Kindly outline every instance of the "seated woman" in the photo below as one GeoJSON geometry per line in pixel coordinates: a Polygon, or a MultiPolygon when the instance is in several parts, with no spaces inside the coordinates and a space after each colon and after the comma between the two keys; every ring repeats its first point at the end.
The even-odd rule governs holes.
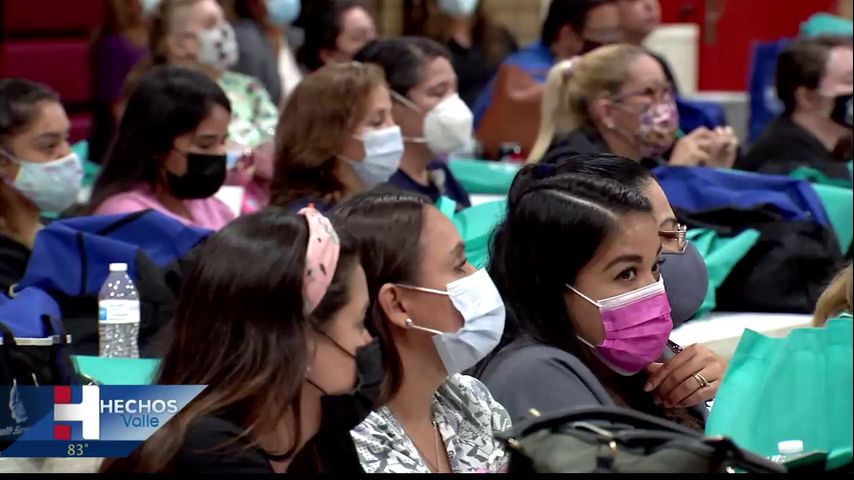
{"type": "Polygon", "coordinates": [[[148,37],[142,0],[110,0],[105,3],[104,22],[95,34],[90,51],[93,101],[92,107],[93,121],[88,142],[88,160],[100,164],[113,137],[117,121],[115,106],[121,99],[123,85],[128,74],[133,68],[147,53],[148,37]]]}
{"type": "Polygon", "coordinates": [[[142,62],[129,76],[125,90],[132,93],[136,80],[153,66],[168,64],[198,70],[216,82],[226,94],[232,106],[232,114],[230,119],[227,156],[229,173],[225,184],[244,187],[240,213],[250,213],[267,205],[269,201],[269,185],[272,168],[271,144],[278,120],[279,108],[271,99],[262,83],[255,78],[230,70],[237,62],[239,55],[235,32],[226,19],[223,9],[216,0],[162,0],[152,16],[149,40],[150,61],[142,62]]]}
{"type": "Polygon", "coordinates": [[[90,204],[90,211],[96,215],[128,213],[148,209],[154,209],[190,225],[216,230],[221,228],[233,219],[234,215],[225,204],[213,196],[223,184],[226,174],[226,141],[231,110],[229,101],[222,90],[209,78],[199,72],[176,67],[164,66],[155,68],[144,77],[129,100],[112,147],[94,187],[90,204]]]}
{"type": "Polygon", "coordinates": [[[479,376],[516,420],[537,411],[545,413],[568,408],[595,405],[619,405],[658,415],[703,431],[706,408],[701,403],[712,396],[726,369],[719,358],[702,348],[673,349],[672,358],[662,357],[672,328],[671,310],[659,269],[662,246],[658,225],[649,202],[639,191],[607,178],[571,174],[545,177],[512,190],[507,217],[495,233],[490,266],[508,307],[509,319],[499,350],[479,366],[479,376]],[[683,408],[700,404],[700,408],[683,408]]]}
{"type": "Polygon", "coordinates": [[[732,166],[737,154],[737,139],[729,127],[711,130],[699,128],[677,141],[679,118],[672,88],[659,62],[640,47],[626,44],[616,44],[599,48],[582,56],[558,64],[550,71],[542,104],[540,128],[536,142],[528,158],[529,163],[537,163],[549,149],[562,146],[572,149],[573,153],[611,153],[631,159],[652,167],[668,163],[675,166],[703,166],[728,168],[732,166]]]}
{"type": "Polygon", "coordinates": [[[451,222],[422,196],[390,189],[388,193],[383,191],[360,194],[339,207],[336,212],[345,227],[359,242],[371,300],[369,328],[382,345],[386,375],[381,388],[376,410],[352,432],[362,466],[368,473],[497,472],[505,466],[508,457],[494,435],[511,427],[507,412],[478,380],[459,373],[473,366],[497,345],[504,327],[504,304],[486,271],[476,271],[466,259],[461,238],[451,222]]]}
{"type": "Polygon", "coordinates": [[[127,458],[106,460],[100,471],[107,473],[285,473],[295,455],[318,430],[324,415],[321,402],[326,396],[347,394],[356,388],[357,378],[365,375],[357,365],[357,357],[380,354],[363,325],[368,299],[365,276],[352,242],[337,235],[327,219],[311,208],[294,215],[276,208],[241,218],[206,241],[179,300],[168,347],[157,378],[158,385],[207,385],[206,389],[127,458]]]}
{"type": "Polygon", "coordinates": [[[376,41],[363,48],[355,57],[358,61],[378,64],[383,68],[395,102],[393,113],[395,120],[400,124],[406,145],[399,171],[391,178],[390,183],[400,188],[428,196],[434,203],[443,195],[452,199],[462,208],[471,206],[469,194],[453,175],[447,165],[448,155],[466,150],[473,145],[472,134],[473,114],[457,94],[457,79],[448,50],[434,41],[416,36],[397,39],[376,41]]]}
{"type": "Polygon", "coordinates": [[[37,233],[42,227],[41,212],[61,212],[76,203],[83,178],[83,168],[80,160],[70,147],[68,141],[70,122],[56,92],[45,86],[25,79],[10,78],[0,80],[0,294],[4,294],[23,277],[37,233]]]}
{"type": "Polygon", "coordinates": [[[228,70],[238,61],[238,49],[233,28],[226,20],[224,11],[216,0],[162,0],[157,13],[153,16],[150,40],[151,60],[154,65],[170,64],[199,70],[218,83],[231,101],[233,111],[229,132],[233,148],[253,149],[272,139],[278,120],[278,109],[261,83],[254,78],[228,70]]]}
{"type": "Polygon", "coordinates": [[[430,38],[446,46],[452,56],[452,63],[459,78],[459,89],[461,98],[470,108],[474,108],[475,102],[497,72],[499,66],[509,55],[518,51],[518,45],[510,30],[496,22],[488,12],[484,2],[476,0],[432,0],[422,4],[424,10],[420,12],[414,9],[407,12],[417,26],[420,19],[424,26],[417,34],[430,38]]]}
{"type": "Polygon", "coordinates": [[[686,239],[687,228],[679,223],[664,191],[649,169],[636,162],[613,155],[570,155],[563,149],[557,149],[548,154],[538,168],[523,168],[515,179],[511,195],[523,191],[528,184],[545,177],[569,175],[595,177],[613,180],[640,193],[649,200],[658,227],[662,245],[662,255],[661,274],[665,281],[668,299],[672,309],[671,316],[675,328],[692,319],[702,306],[708,290],[708,272],[703,258],[695,246],[686,239]]]}
{"type": "Polygon", "coordinates": [[[271,204],[296,211],[312,202],[321,211],[328,210],[357,193],[385,182],[397,171],[404,148],[400,129],[394,122],[389,91],[381,70],[377,66],[352,62],[326,66],[306,77],[288,99],[276,136],[275,168],[271,188],[271,204]]]}

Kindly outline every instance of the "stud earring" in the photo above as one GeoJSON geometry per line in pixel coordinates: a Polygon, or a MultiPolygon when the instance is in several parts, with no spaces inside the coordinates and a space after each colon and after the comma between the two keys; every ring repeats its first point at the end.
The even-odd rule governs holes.
{"type": "Polygon", "coordinates": [[[405,321],[405,324],[406,328],[412,328],[414,324],[414,322],[409,318],[408,317],[405,321]]]}

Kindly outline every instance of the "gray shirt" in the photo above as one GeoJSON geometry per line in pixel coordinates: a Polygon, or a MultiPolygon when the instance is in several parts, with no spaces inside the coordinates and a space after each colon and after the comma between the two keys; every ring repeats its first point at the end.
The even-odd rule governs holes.
{"type": "MultiPolygon", "coordinates": [[[[495,399],[506,408],[514,424],[532,416],[531,409],[535,409],[543,415],[575,408],[598,406],[614,407],[615,403],[603,386],[589,368],[577,357],[561,349],[542,344],[529,337],[523,337],[506,346],[490,360],[480,375],[480,379],[489,389],[495,399]]],[[[701,405],[678,411],[662,412],[657,415],[701,430],[707,414],[705,406],[701,405]]],[[[665,350],[662,360],[673,357],[673,352],[665,350]]]]}
{"type": "Polygon", "coordinates": [[[281,98],[282,88],[278,65],[278,55],[274,47],[270,42],[262,28],[255,21],[244,19],[235,21],[233,25],[238,45],[239,55],[238,62],[232,67],[233,71],[249,75],[260,81],[268,92],[274,104],[278,106],[281,98]]]}
{"type": "Polygon", "coordinates": [[[495,399],[505,407],[514,423],[531,416],[531,409],[537,409],[542,415],[570,408],[588,406],[615,406],[614,402],[593,373],[576,356],[557,348],[537,343],[530,338],[523,338],[504,347],[487,365],[480,377],[482,381],[489,389],[495,399]]]}

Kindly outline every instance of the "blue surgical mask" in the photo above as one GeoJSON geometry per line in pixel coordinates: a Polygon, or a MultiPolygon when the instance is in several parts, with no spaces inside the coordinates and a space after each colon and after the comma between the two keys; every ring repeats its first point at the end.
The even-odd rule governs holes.
{"type": "Polygon", "coordinates": [[[402,133],[398,125],[378,130],[369,131],[361,136],[360,140],[364,143],[365,157],[361,162],[351,160],[339,155],[341,159],[351,165],[354,170],[366,187],[371,188],[388,181],[397,171],[400,165],[404,149],[402,133]]]}
{"type": "Polygon", "coordinates": [[[268,0],[267,6],[270,20],[276,25],[280,27],[285,27],[291,24],[299,17],[301,10],[301,4],[300,0],[268,0]]]}
{"type": "Polygon", "coordinates": [[[497,289],[486,270],[482,269],[467,277],[448,284],[446,291],[403,285],[399,287],[434,294],[448,296],[454,306],[460,312],[465,322],[457,332],[443,332],[417,325],[409,318],[406,327],[433,334],[433,342],[449,376],[460,373],[474,366],[491,352],[499,343],[503,334],[506,314],[505,306],[497,289]]]}

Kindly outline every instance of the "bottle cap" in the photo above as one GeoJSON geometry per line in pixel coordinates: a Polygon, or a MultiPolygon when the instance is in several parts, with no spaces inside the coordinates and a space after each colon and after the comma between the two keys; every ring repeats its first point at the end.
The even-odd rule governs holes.
{"type": "Polygon", "coordinates": [[[110,272],[127,272],[129,266],[125,263],[110,263],[109,268],[110,272]]]}
{"type": "Polygon", "coordinates": [[[793,454],[802,453],[804,449],[804,444],[802,440],[790,440],[786,441],[782,441],[778,443],[778,450],[780,454],[784,455],[789,454],[793,454]]]}

